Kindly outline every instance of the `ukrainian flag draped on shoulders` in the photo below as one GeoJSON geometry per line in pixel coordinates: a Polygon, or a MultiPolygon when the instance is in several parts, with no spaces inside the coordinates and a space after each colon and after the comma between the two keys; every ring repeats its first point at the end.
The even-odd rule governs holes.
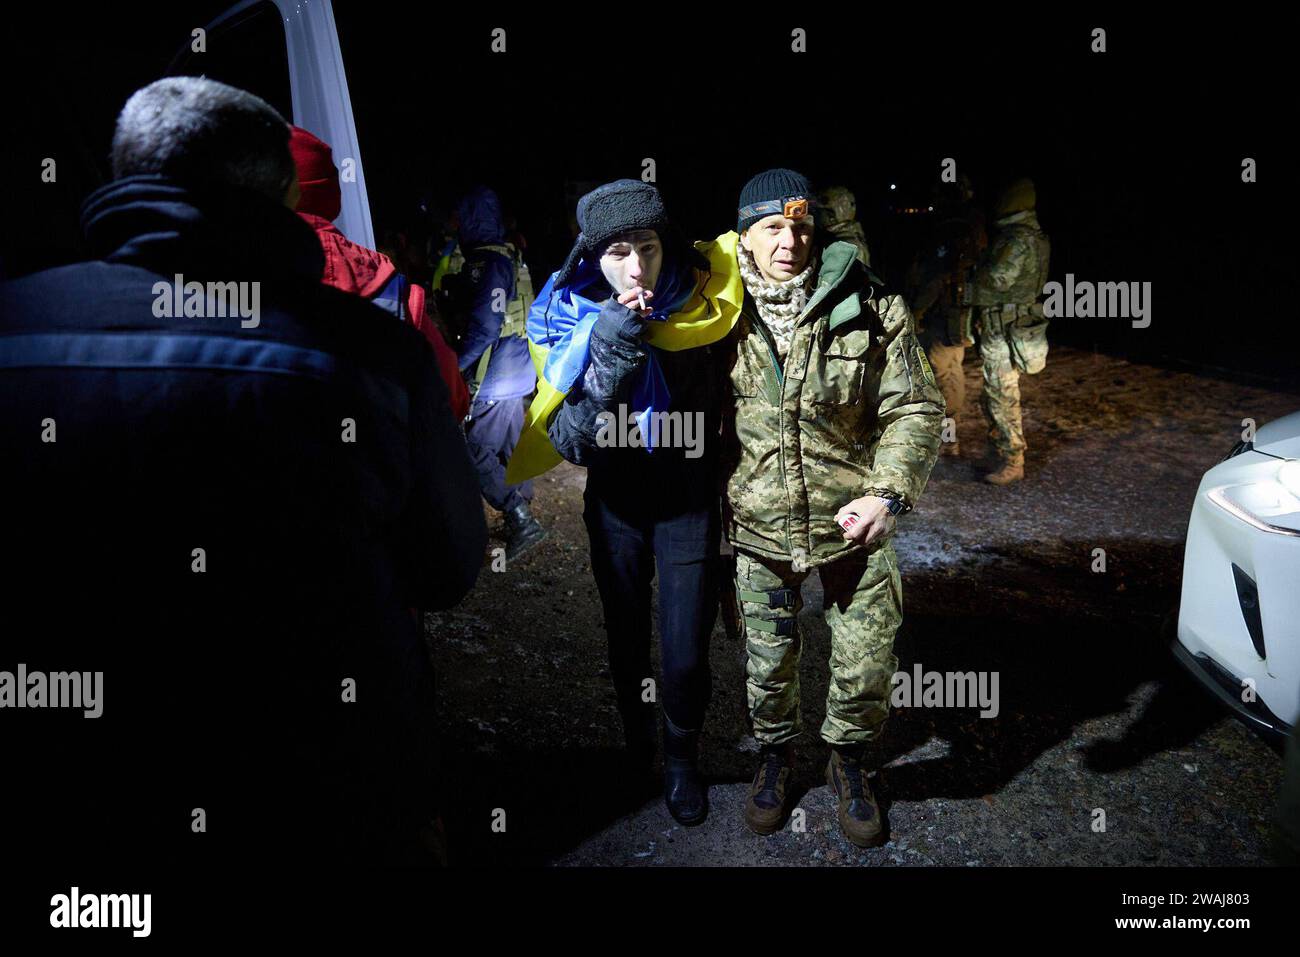
{"type": "MultiPolygon", "coordinates": [[[[515,484],[542,474],[562,461],[549,439],[548,421],[588,368],[590,335],[602,305],[580,295],[579,291],[599,277],[598,265],[582,261],[570,284],[557,290],[553,285],[558,273],[552,274],[533,302],[526,324],[530,351],[538,376],[538,391],[525,417],[523,430],[507,468],[506,484],[515,484]]],[[[684,274],[660,275],[651,305],[656,311],[648,318],[644,341],[660,350],[677,351],[709,345],[724,338],[734,327],[743,303],[744,289],[736,259],[737,234],[733,230],[712,241],[695,243],[695,247],[709,262],[709,271],[691,268],[684,274]]],[[[632,403],[643,437],[652,434],[647,424],[652,413],[667,410],[670,398],[663,374],[652,351],[632,390],[632,403]]]]}

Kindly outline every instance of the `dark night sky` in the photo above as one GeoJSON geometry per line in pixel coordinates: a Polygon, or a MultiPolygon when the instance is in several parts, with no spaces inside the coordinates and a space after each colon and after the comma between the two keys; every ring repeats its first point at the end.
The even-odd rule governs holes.
{"type": "MultiPolygon", "coordinates": [[[[1002,182],[1026,173],[1038,182],[1040,218],[1053,241],[1052,278],[1153,282],[1153,324],[1136,331],[1125,320],[1058,320],[1053,339],[1151,359],[1167,356],[1299,384],[1300,333],[1292,315],[1295,242],[1276,225],[1290,220],[1290,176],[1280,147],[1286,30],[1261,15],[1239,26],[1191,22],[1135,23],[1120,15],[945,17],[933,11],[861,18],[836,11],[776,23],[738,6],[739,24],[645,7],[605,7],[599,16],[552,4],[545,13],[446,20],[439,7],[336,0],[335,7],[376,228],[410,223],[419,199],[431,191],[443,203],[477,180],[496,187],[519,221],[536,274],[552,270],[568,247],[565,182],[640,175],[642,157],[653,157],[669,207],[694,237],[712,236],[734,224],[735,197],[748,175],[773,165],[791,165],[821,183],[843,182],[854,189],[873,253],[891,280],[900,278],[921,225],[920,217],[892,214],[890,203],[922,202],[946,155],[973,178],[981,201],[990,202],[1002,182]],[[1247,186],[1239,181],[1242,156],[1258,158],[1262,182],[1247,186]],[[1108,27],[1109,53],[1088,53],[1089,32],[1096,24],[1108,27]],[[809,54],[789,53],[789,30],[808,29],[809,54]],[[508,54],[489,52],[490,28],[507,28],[508,54]]],[[[10,110],[19,120],[3,148],[9,193],[2,255],[10,272],[67,259],[77,203],[104,175],[114,116],[130,91],[159,76],[188,35],[226,3],[143,5],[129,16],[101,10],[72,32],[56,20],[10,33],[3,60],[10,110]],[[54,150],[80,155],[82,170],[51,192],[26,173],[54,150]]],[[[269,76],[270,58],[251,53],[251,75],[269,76]]]]}

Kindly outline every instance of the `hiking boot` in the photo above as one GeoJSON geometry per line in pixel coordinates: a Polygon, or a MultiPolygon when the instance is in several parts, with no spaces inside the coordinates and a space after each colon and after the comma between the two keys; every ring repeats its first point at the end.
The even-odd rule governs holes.
{"type": "Polygon", "coordinates": [[[707,788],[698,768],[698,755],[699,731],[686,731],[678,727],[664,714],[664,788],[665,802],[672,817],[685,827],[700,824],[707,815],[707,788]]]}
{"type": "Polygon", "coordinates": [[[999,469],[985,475],[984,480],[992,484],[1002,486],[1024,479],[1024,471],[1023,460],[1003,460],[999,469]]]}
{"type": "Polygon", "coordinates": [[[855,845],[862,848],[877,846],[883,842],[884,832],[878,806],[867,781],[867,772],[862,760],[860,749],[833,749],[826,771],[827,782],[838,797],[838,819],[845,837],[855,845]]]}
{"type": "Polygon", "coordinates": [[[750,829],[760,835],[770,835],[781,829],[785,814],[785,805],[789,781],[793,771],[793,753],[791,747],[766,745],[761,748],[758,766],[751,787],[745,811],[745,822],[750,829]]]}
{"type": "Polygon", "coordinates": [[[506,540],[506,549],[505,556],[508,561],[517,558],[545,540],[548,533],[531,514],[527,502],[522,502],[504,513],[504,532],[506,540]]]}

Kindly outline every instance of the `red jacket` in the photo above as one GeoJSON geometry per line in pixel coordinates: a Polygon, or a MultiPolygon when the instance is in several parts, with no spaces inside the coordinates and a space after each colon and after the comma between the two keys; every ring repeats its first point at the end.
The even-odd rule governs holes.
{"type": "MultiPolygon", "coordinates": [[[[301,193],[297,212],[315,231],[324,251],[326,263],[322,283],[369,300],[382,290],[397,271],[390,257],[350,241],[331,221],[339,215],[341,201],[337,170],[334,166],[330,147],[306,130],[291,126],[290,148],[297,168],[301,193]]],[[[452,411],[459,422],[469,413],[470,401],[468,389],[460,372],[456,353],[448,346],[437,327],[426,313],[425,289],[415,283],[410,283],[407,308],[413,326],[423,334],[432,346],[439,370],[448,389],[452,411]]]]}
{"type": "MultiPolygon", "coordinates": [[[[351,242],[328,220],[299,208],[298,213],[316,232],[325,254],[326,264],[322,281],[329,286],[370,299],[385,287],[397,270],[394,263],[386,255],[351,242]]],[[[448,346],[436,325],[426,313],[426,293],[422,286],[412,282],[409,287],[407,307],[413,326],[423,334],[432,346],[439,369],[450,393],[452,411],[459,422],[468,412],[470,404],[468,389],[460,372],[456,353],[448,346]]]]}

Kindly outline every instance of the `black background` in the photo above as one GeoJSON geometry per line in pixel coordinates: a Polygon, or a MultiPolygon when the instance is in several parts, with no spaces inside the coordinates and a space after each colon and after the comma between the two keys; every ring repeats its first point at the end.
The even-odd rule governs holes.
{"type": "MultiPolygon", "coordinates": [[[[954,157],[987,206],[1003,183],[1024,174],[1037,181],[1040,219],[1053,242],[1052,279],[1153,282],[1151,327],[1134,330],[1126,319],[1057,320],[1052,340],[1297,390],[1300,334],[1294,315],[1293,171],[1280,143],[1289,123],[1289,27],[1267,15],[1163,16],[1146,22],[1106,9],[946,13],[926,6],[903,12],[793,7],[778,13],[745,7],[555,6],[528,11],[337,0],[335,10],[376,230],[427,228],[422,199],[446,210],[467,186],[480,181],[496,188],[524,234],[535,275],[548,275],[568,251],[574,184],[641,175],[643,157],[653,158],[670,209],[693,237],[708,238],[734,226],[735,198],[747,177],[773,165],[793,166],[823,185],[840,181],[854,190],[876,266],[898,284],[927,217],[894,213],[896,207],[924,206],[944,157],[954,157]],[[1257,159],[1260,182],[1241,183],[1241,160],[1257,159]],[[1094,26],[1107,28],[1108,52],[1089,52],[1094,26]],[[808,53],[791,53],[790,30],[807,29],[808,53]],[[507,53],[491,53],[491,29],[507,29],[507,53]]],[[[80,199],[105,178],[114,116],[130,92],[162,74],[191,32],[228,6],[218,3],[124,4],[70,16],[62,12],[8,33],[3,65],[11,127],[4,148],[4,271],[13,275],[83,256],[75,237],[80,199]],[[57,186],[39,183],[41,157],[66,157],[57,186]]],[[[269,53],[251,48],[240,53],[274,104],[284,83],[269,53]]]]}

